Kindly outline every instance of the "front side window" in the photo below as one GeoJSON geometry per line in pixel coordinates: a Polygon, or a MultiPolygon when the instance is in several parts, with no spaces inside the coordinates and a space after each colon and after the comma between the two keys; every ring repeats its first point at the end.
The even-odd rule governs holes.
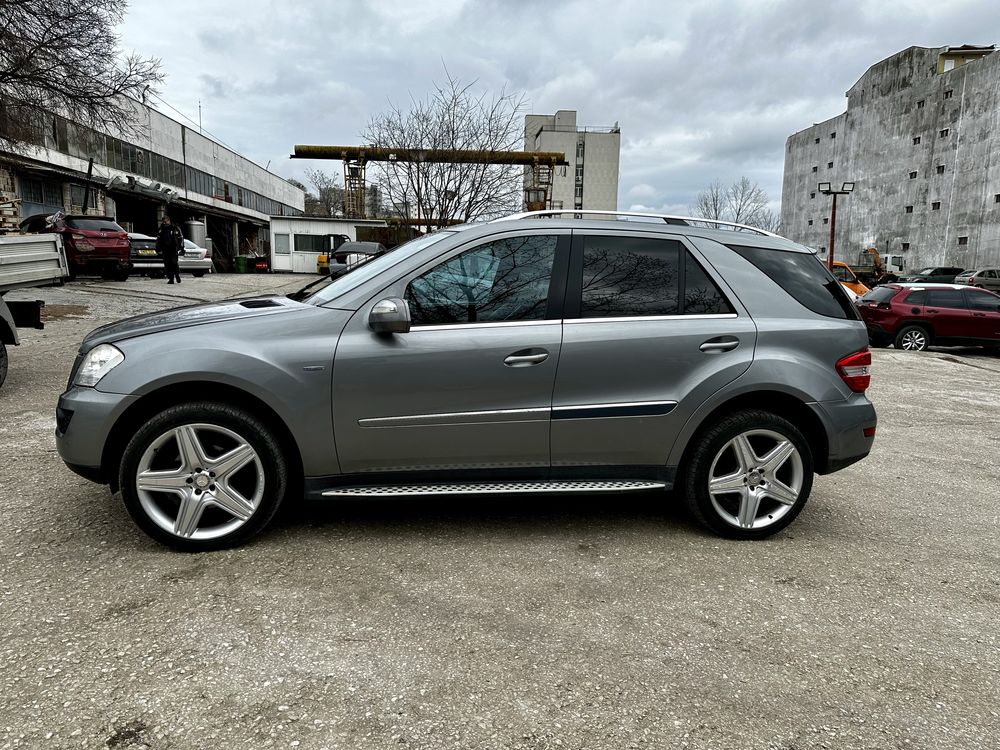
{"type": "Polygon", "coordinates": [[[967,295],[968,307],[973,310],[996,312],[1000,312],[1000,297],[985,291],[977,291],[967,290],[967,295]]]}
{"type": "Polygon", "coordinates": [[[557,242],[557,236],[536,235],[502,239],[477,246],[439,265],[410,282],[405,293],[414,326],[541,320],[546,318],[550,284],[557,242]]]}

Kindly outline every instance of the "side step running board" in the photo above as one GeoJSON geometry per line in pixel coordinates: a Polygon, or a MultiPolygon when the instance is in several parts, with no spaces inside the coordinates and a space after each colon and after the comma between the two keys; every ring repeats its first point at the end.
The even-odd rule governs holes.
{"type": "Polygon", "coordinates": [[[523,481],[433,484],[367,486],[351,486],[334,488],[322,492],[323,497],[366,497],[444,495],[487,494],[580,493],[589,493],[635,491],[644,491],[666,488],[665,482],[642,480],[585,480],[575,481],[562,480],[558,481],[523,481]]]}

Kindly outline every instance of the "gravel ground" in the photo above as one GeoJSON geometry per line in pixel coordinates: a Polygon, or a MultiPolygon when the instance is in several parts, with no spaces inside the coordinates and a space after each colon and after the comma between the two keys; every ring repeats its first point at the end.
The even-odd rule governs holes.
{"type": "Polygon", "coordinates": [[[20,295],[47,300],[47,329],[24,332],[0,396],[0,748],[73,747],[484,748],[838,748],[996,748],[1000,719],[1000,389],[1000,357],[965,349],[918,354],[877,350],[872,390],[881,421],[875,450],[867,461],[817,481],[809,504],[790,529],[765,542],[737,543],[706,535],[664,496],[298,503],[288,508],[269,533],[242,549],[198,556],[169,552],[138,533],[117,498],[67,471],[54,451],[53,411],[81,336],[98,324],[130,314],[252,291],[290,291],[309,278],[215,275],[169,287],[163,281],[85,282],[20,295]]]}

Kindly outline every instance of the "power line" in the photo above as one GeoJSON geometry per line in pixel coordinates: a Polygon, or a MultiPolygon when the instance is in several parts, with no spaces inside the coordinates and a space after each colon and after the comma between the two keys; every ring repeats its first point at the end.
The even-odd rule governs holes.
{"type": "Polygon", "coordinates": [[[171,110],[198,128],[200,133],[209,135],[220,144],[235,152],[235,148],[231,146],[219,137],[210,131],[201,127],[197,122],[175,107],[153,91],[147,91],[148,95],[154,98],[171,110]]]}

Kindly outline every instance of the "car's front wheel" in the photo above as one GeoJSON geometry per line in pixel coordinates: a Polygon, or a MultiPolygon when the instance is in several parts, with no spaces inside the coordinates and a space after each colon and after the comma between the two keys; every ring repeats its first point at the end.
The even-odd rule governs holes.
{"type": "Polygon", "coordinates": [[[721,536],[742,539],[758,539],[766,537],[786,527],[801,511],[809,496],[813,480],[813,456],[805,437],[790,421],[771,413],[759,410],[745,410],[728,415],[700,433],[693,443],[688,463],[684,468],[684,490],[688,507],[697,520],[721,536]]]}
{"type": "Polygon", "coordinates": [[[3,384],[6,378],[8,370],[8,356],[6,346],[4,342],[0,341],[0,385],[3,384]]]}
{"type": "Polygon", "coordinates": [[[135,434],[126,447],[120,467],[119,481],[126,508],[137,524],[149,535],[168,546],[188,551],[203,551],[240,545],[261,531],[275,515],[288,486],[287,465],[277,440],[269,428],[246,411],[224,404],[206,402],[172,406],[146,422],[135,434]]]}

